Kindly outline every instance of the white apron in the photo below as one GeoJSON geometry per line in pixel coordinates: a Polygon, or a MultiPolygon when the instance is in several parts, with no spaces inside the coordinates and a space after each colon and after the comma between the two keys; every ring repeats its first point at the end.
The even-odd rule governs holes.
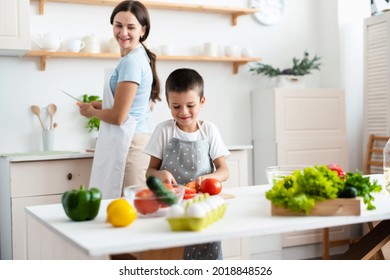
{"type": "MultiPolygon", "coordinates": [[[[129,116],[123,124],[119,125],[114,125],[101,121],[94,156],[89,187],[96,187],[101,190],[103,199],[111,199],[121,197],[126,161],[130,144],[136,128],[136,121],[133,117],[129,116]]],[[[105,71],[105,83],[104,88],[102,109],[113,108],[114,99],[109,85],[109,81],[113,70],[105,71]]]]}

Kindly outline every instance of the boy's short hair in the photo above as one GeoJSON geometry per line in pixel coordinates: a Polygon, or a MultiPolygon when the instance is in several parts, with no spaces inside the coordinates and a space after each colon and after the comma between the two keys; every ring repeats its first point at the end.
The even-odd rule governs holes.
{"type": "Polygon", "coordinates": [[[201,99],[204,95],[204,82],[202,76],[196,71],[192,69],[186,68],[181,68],[173,71],[168,77],[165,84],[165,91],[167,102],[168,100],[168,93],[171,92],[178,92],[176,93],[185,92],[191,90],[197,91],[201,99]]]}

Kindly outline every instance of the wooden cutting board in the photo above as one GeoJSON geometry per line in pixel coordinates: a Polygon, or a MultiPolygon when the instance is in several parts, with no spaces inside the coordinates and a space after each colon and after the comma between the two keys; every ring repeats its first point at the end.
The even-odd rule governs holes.
{"type": "Polygon", "coordinates": [[[318,202],[309,215],[307,215],[303,212],[293,212],[289,209],[278,207],[272,204],[271,205],[271,215],[274,216],[352,216],[361,214],[361,200],[356,198],[339,198],[337,199],[332,199],[326,200],[322,202],[318,202]]]}

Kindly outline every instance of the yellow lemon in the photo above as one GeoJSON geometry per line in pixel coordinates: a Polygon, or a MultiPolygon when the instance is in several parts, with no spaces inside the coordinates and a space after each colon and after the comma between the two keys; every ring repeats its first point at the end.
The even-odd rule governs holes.
{"type": "Polygon", "coordinates": [[[136,210],[127,200],[123,198],[119,198],[119,199],[114,200],[108,205],[107,210],[107,220],[105,220],[113,225],[113,226],[118,227],[124,227],[130,225],[136,218],[137,214],[136,210]]]}

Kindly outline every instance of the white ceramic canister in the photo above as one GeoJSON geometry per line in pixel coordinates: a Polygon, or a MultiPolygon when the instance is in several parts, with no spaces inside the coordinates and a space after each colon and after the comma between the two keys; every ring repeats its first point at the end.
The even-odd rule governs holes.
{"type": "Polygon", "coordinates": [[[120,53],[120,48],[118,43],[115,38],[111,38],[108,43],[108,49],[110,53],[116,53],[116,54],[120,53]]]}
{"type": "Polygon", "coordinates": [[[231,45],[226,47],[225,48],[225,55],[229,57],[238,57],[240,56],[240,52],[238,47],[233,45],[231,45]]]}
{"type": "Polygon", "coordinates": [[[212,57],[217,57],[218,55],[218,47],[215,43],[211,43],[209,42],[204,44],[204,55],[212,57]]]}
{"type": "Polygon", "coordinates": [[[99,40],[96,36],[92,35],[89,35],[84,37],[83,36],[82,40],[85,44],[85,46],[82,50],[82,52],[93,53],[100,53],[100,44],[99,40]]]}

